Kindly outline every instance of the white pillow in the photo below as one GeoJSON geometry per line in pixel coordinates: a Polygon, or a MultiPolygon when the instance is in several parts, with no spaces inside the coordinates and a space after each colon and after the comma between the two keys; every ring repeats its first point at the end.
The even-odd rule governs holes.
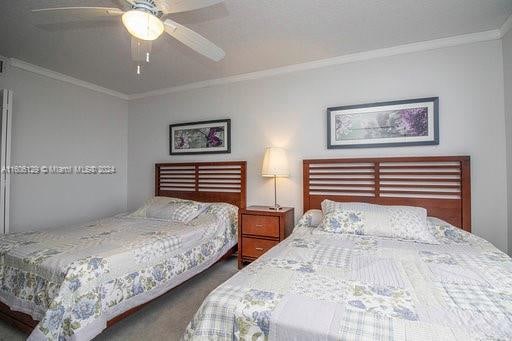
{"type": "Polygon", "coordinates": [[[208,208],[209,204],[192,201],[180,201],[176,202],[162,202],[154,203],[147,208],[146,213],[146,217],[149,218],[173,221],[188,223],[208,208]]]}
{"type": "Polygon", "coordinates": [[[142,207],[141,207],[129,215],[129,217],[138,218],[142,218],[147,217],[147,210],[153,206],[159,206],[165,204],[167,204],[173,202],[191,202],[191,200],[187,200],[178,198],[170,197],[156,196],[147,200],[142,207]]]}
{"type": "Polygon", "coordinates": [[[336,202],[329,200],[322,201],[322,208],[324,216],[320,227],[326,231],[338,233],[352,233],[396,238],[416,241],[425,243],[436,244],[440,243],[436,239],[432,234],[427,223],[427,213],[426,209],[420,207],[404,206],[387,206],[364,203],[348,203],[336,202]]]}
{"type": "Polygon", "coordinates": [[[297,224],[297,227],[316,227],[321,223],[323,216],[322,211],[318,209],[311,209],[304,213],[304,214],[300,219],[297,224]]]}

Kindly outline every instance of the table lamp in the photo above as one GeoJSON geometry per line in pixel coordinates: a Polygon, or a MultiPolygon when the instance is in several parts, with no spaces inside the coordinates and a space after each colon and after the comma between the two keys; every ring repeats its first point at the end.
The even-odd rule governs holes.
{"type": "Polygon", "coordinates": [[[288,162],[285,149],[274,147],[268,147],[265,151],[261,173],[263,177],[274,177],[274,207],[269,208],[275,210],[279,210],[282,208],[277,203],[277,177],[289,177],[289,169],[288,162]]]}

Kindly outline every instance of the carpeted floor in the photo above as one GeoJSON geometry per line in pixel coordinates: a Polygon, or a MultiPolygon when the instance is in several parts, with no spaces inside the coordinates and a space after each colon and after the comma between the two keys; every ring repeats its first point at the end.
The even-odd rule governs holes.
{"type": "MultiPolygon", "coordinates": [[[[161,297],[133,315],[123,320],[101,334],[95,340],[101,341],[110,340],[179,340],[183,334],[188,324],[206,296],[214,289],[237,272],[237,265],[236,258],[231,258],[226,261],[221,261],[214,266],[161,297]]],[[[11,341],[24,340],[28,337],[0,320],[0,340],[7,340],[11,341]]]]}

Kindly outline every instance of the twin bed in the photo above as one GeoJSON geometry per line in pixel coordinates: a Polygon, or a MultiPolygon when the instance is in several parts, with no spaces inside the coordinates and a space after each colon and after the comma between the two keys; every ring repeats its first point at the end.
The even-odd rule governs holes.
{"type": "MultiPolygon", "coordinates": [[[[289,237],[213,291],[205,300],[188,326],[184,338],[188,340],[429,340],[512,339],[512,263],[510,258],[486,241],[471,234],[471,217],[469,157],[387,158],[305,160],[303,174],[304,214],[289,237]],[[389,205],[395,222],[401,220],[409,237],[394,237],[372,234],[373,230],[360,226],[361,218],[379,216],[381,207],[350,203],[389,205]],[[402,206],[416,206],[411,212],[425,211],[425,222],[430,240],[417,240],[414,228],[419,218],[402,206]],[[334,219],[330,222],[326,217],[339,215],[338,207],[350,208],[342,221],[334,219]],[[354,223],[357,228],[351,233],[336,232],[354,223]]],[[[31,337],[35,339],[54,339],[65,338],[90,339],[106,327],[209,266],[231,250],[236,242],[236,207],[245,207],[245,162],[230,163],[158,164],[155,175],[156,199],[132,214],[118,216],[76,229],[7,235],[0,239],[0,295],[3,318],[33,331],[31,337]],[[145,218],[149,206],[157,208],[162,197],[188,199],[214,203],[203,213],[186,225],[145,218]]],[[[375,222],[387,226],[383,219],[375,222]]]]}
{"type": "MultiPolygon", "coordinates": [[[[188,326],[184,339],[189,340],[507,340],[512,339],[512,263],[510,258],[483,239],[470,234],[470,186],[469,157],[419,157],[415,158],[390,158],[311,160],[304,161],[303,184],[305,213],[289,237],[213,291],[205,300],[188,326]],[[371,208],[368,218],[383,210],[382,206],[365,205],[360,202],[392,206],[389,212],[399,212],[394,218],[415,217],[409,213],[422,209],[401,208],[397,205],[423,207],[428,211],[427,228],[433,239],[422,241],[375,235],[362,228],[351,233],[333,233],[339,229],[361,221],[357,211],[371,208]],[[335,217],[337,207],[344,207],[347,219],[323,220],[329,215],[335,217]],[[308,210],[322,208],[322,212],[308,210]]],[[[404,224],[410,228],[417,223],[412,219],[404,224]]]]}
{"type": "Polygon", "coordinates": [[[130,214],[124,214],[75,227],[4,235],[0,237],[0,317],[30,334],[29,340],[64,339],[89,340],[114,323],[140,309],[143,305],[204,270],[220,259],[234,252],[237,241],[237,223],[238,209],[246,206],[246,162],[217,162],[211,163],[158,164],[155,168],[155,197],[138,210],[130,214]],[[174,205],[178,212],[172,217],[166,217],[168,205],[174,205]],[[211,204],[190,203],[184,200],[194,200],[211,204]]]}

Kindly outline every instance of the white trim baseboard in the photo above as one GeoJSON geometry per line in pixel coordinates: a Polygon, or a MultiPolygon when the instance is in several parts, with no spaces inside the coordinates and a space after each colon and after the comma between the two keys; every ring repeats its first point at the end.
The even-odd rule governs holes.
{"type": "Polygon", "coordinates": [[[249,73],[209,80],[198,82],[162,89],[151,91],[144,93],[128,95],[128,99],[132,100],[189,90],[244,81],[264,78],[289,73],[314,69],[329,66],[361,61],[397,55],[448,47],[500,39],[502,34],[499,29],[475,33],[455,36],[433,40],[407,44],[391,47],[344,55],[336,57],[309,62],[270,69],[249,73]]]}
{"type": "Polygon", "coordinates": [[[512,26],[512,15],[500,29],[486,31],[414,43],[350,54],[309,62],[291,65],[254,72],[208,80],[135,94],[126,94],[113,90],[60,73],[14,58],[9,59],[10,66],[58,80],[66,82],[92,90],[126,100],[133,100],[156,96],[183,91],[233,83],[270,77],[295,72],[373,59],[436,49],[493,40],[501,39],[508,31],[512,26]]]}
{"type": "Polygon", "coordinates": [[[508,17],[508,18],[505,22],[500,29],[500,38],[503,38],[512,28],[512,15],[508,17]]]}
{"type": "Polygon", "coordinates": [[[121,99],[128,100],[129,96],[120,92],[102,87],[98,85],[85,81],[54,71],[35,65],[26,62],[15,58],[10,58],[9,61],[10,66],[30,72],[31,72],[57,80],[69,83],[92,90],[98,92],[110,95],[121,99]]]}

